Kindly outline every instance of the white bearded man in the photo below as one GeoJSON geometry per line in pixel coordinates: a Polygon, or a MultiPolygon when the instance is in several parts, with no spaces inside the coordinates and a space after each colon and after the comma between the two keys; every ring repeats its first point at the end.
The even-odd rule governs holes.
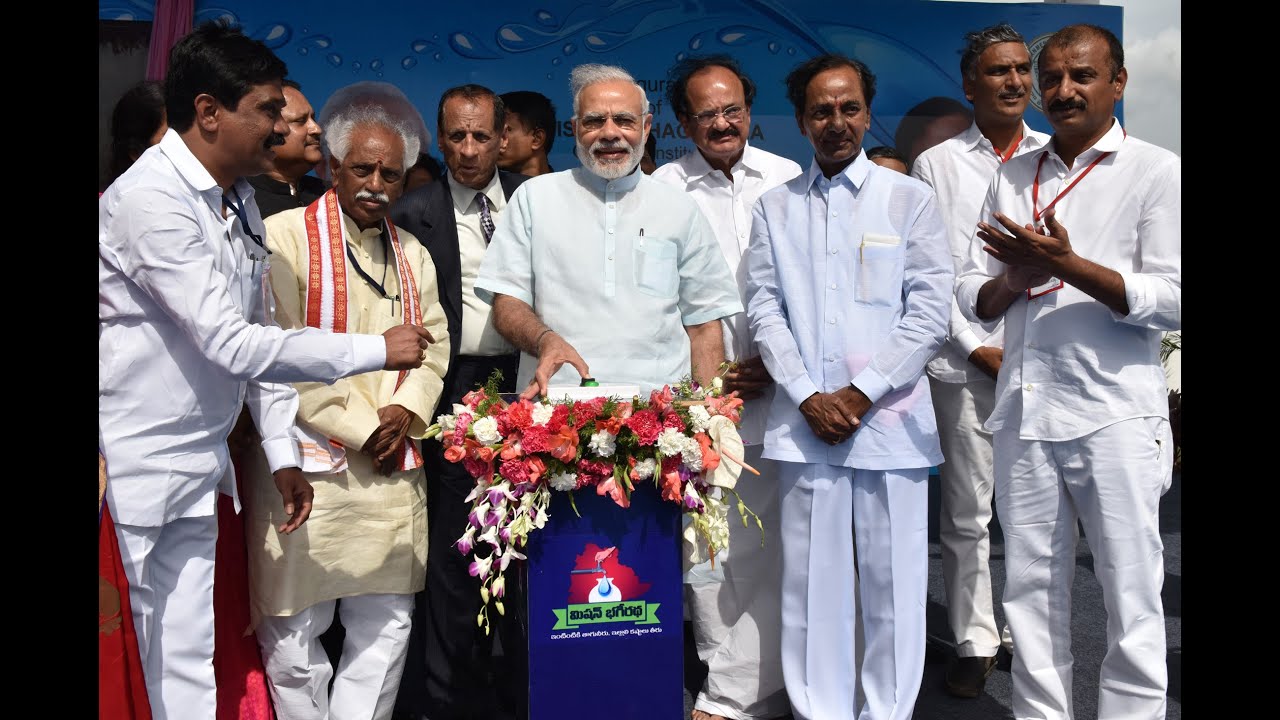
{"type": "Polygon", "coordinates": [[[637,384],[643,394],[688,375],[707,385],[724,358],[720,320],[743,311],[737,289],[708,222],[688,195],[637,171],[652,120],[643,88],[622,68],[587,63],[571,73],[575,136],[582,167],[532,178],[517,189],[499,223],[475,284],[478,297],[493,303],[494,328],[522,351],[517,384],[527,384],[522,396],[546,395],[549,384],[579,384],[566,363],[586,378],[594,372],[608,383],[637,384]]]}
{"type": "Polygon", "coordinates": [[[305,532],[285,537],[271,531],[282,508],[261,465],[250,459],[248,539],[252,611],[276,712],[281,719],[390,718],[404,665],[415,593],[425,586],[427,523],[422,459],[418,444],[439,399],[449,355],[449,339],[432,260],[416,237],[395,227],[386,215],[402,191],[404,173],[417,157],[420,141],[401,94],[389,85],[384,99],[362,82],[360,89],[336,92],[323,112],[334,187],[309,206],[273,215],[266,224],[278,321],[287,327],[313,326],[343,332],[411,323],[424,325],[434,339],[419,370],[399,373],[381,372],[331,384],[300,383],[296,436],[306,476],[316,491],[315,510],[305,532]],[[345,631],[342,661],[335,673],[318,638],[332,624],[336,608],[345,631]]]}

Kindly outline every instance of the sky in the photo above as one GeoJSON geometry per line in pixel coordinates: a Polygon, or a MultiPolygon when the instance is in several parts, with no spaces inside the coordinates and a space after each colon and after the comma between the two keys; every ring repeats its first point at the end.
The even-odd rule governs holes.
{"type": "MultiPolygon", "coordinates": [[[[1181,155],[1181,0],[1103,0],[1094,4],[1123,7],[1125,63],[1129,76],[1124,98],[1124,117],[1126,130],[1132,135],[1181,155]]],[[[982,0],[986,2],[1026,2],[1026,0],[982,0]]]]}

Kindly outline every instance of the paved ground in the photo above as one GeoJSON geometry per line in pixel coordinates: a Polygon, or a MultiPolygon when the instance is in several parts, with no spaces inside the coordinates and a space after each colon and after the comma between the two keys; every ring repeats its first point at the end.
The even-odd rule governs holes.
{"type": "MultiPolygon", "coordinates": [[[[974,699],[956,699],[947,694],[943,686],[946,662],[951,653],[951,638],[946,616],[937,525],[938,505],[937,478],[932,476],[930,499],[930,575],[927,614],[928,649],[922,686],[914,716],[916,720],[1004,720],[1013,717],[1010,710],[1011,683],[1007,663],[989,677],[984,694],[974,699]]],[[[1105,647],[1106,618],[1099,585],[1093,571],[1093,559],[1086,543],[1082,541],[1077,551],[1077,569],[1073,590],[1073,649],[1075,660],[1073,695],[1076,720],[1096,718],[1098,674],[1105,647]]],[[[1166,618],[1169,679],[1167,720],[1181,720],[1181,475],[1175,474],[1171,489],[1162,499],[1160,519],[1166,570],[1163,598],[1166,618]]],[[[996,519],[994,524],[992,544],[992,570],[995,597],[999,597],[1004,582],[1003,539],[996,519]]],[[[697,689],[706,670],[691,652],[686,654],[687,687],[697,689]]],[[[686,690],[686,718],[693,701],[686,690]]],[[[997,620],[1003,624],[1003,614],[997,605],[997,620]]]]}

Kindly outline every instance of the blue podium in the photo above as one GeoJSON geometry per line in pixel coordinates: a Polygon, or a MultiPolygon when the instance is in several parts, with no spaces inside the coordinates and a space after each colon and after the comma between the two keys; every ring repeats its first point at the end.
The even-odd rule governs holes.
{"type": "Polygon", "coordinates": [[[626,510],[588,489],[575,494],[578,517],[565,494],[555,493],[547,525],[531,537],[527,548],[530,720],[674,720],[683,716],[682,568],[680,554],[681,509],[676,504],[662,501],[654,485],[640,482],[626,510]]]}

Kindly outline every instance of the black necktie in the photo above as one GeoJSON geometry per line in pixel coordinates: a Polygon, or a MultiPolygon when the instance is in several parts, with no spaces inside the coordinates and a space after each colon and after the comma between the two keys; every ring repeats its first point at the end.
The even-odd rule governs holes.
{"type": "Polygon", "coordinates": [[[495,230],[495,226],[491,215],[487,198],[481,191],[476,194],[476,199],[480,207],[480,217],[481,225],[486,244],[490,244],[495,230]]]}

